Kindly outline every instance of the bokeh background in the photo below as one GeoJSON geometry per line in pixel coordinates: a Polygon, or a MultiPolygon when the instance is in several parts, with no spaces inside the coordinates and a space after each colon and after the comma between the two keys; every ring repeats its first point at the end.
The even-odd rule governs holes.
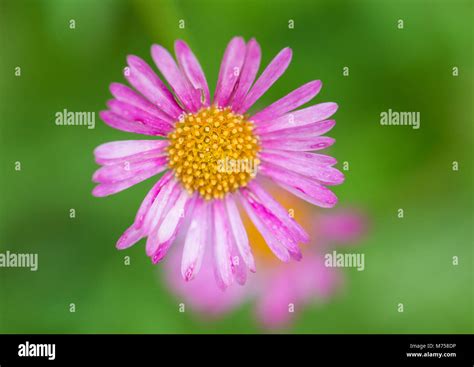
{"type": "Polygon", "coordinates": [[[349,161],[346,183],[336,189],[342,207],[358,207],[371,218],[371,232],[357,250],[365,253],[366,271],[346,270],[347,282],[345,291],[329,303],[305,309],[288,331],[302,333],[473,333],[473,325],[473,83],[473,1],[282,1],[191,0],[187,1],[0,0],[0,70],[1,172],[0,251],[39,253],[39,271],[0,268],[0,333],[156,333],[259,332],[250,303],[219,320],[203,320],[189,312],[178,313],[179,300],[169,293],[158,271],[144,254],[143,243],[121,253],[115,249],[115,241],[132,221],[142,199],[154,182],[150,179],[113,197],[92,198],[93,148],[106,141],[132,139],[133,135],[114,130],[96,119],[96,128],[54,125],[56,111],[98,111],[105,108],[109,82],[121,81],[126,54],[136,54],[151,62],[149,47],[156,42],[171,48],[176,37],[186,40],[198,56],[211,86],[215,85],[223,50],[232,36],[256,37],[262,46],[264,65],[284,46],[293,47],[294,59],[287,72],[258,103],[256,109],[277,99],[308,80],[323,79],[324,88],[315,101],[338,101],[337,124],[330,135],[338,139],[331,152],[340,162],[349,161]],[[388,110],[421,112],[421,128],[380,126],[380,112],[388,110]],[[405,218],[397,218],[397,209],[404,208],[405,218]],[[123,266],[126,255],[131,256],[131,266],[123,266]],[[69,218],[69,209],[76,209],[76,219],[69,218]],[[76,304],[76,313],[69,313],[69,304],[76,304]],[[350,76],[342,76],[345,66],[350,67],[350,76]],[[459,171],[452,170],[453,160],[459,162],[459,171]],[[75,19],[76,29],[69,29],[69,20],[75,19]],[[397,312],[398,303],[404,303],[404,313],[397,312]],[[15,171],[16,161],[21,161],[22,171],[15,171]],[[459,265],[453,266],[453,256],[459,256],[459,265]],[[185,21],[185,29],[178,28],[180,18],[185,21]],[[404,21],[404,29],[397,28],[399,18],[404,21]],[[16,67],[21,66],[21,77],[15,76],[16,67]],[[294,20],[294,29],[287,28],[290,19],[294,20]],[[453,67],[459,68],[459,76],[453,76],[453,67]]]}

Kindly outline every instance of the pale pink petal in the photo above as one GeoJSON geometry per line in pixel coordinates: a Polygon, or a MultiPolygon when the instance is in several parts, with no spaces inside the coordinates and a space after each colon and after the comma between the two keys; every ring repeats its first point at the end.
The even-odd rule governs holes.
{"type": "MultiPolygon", "coordinates": [[[[119,164],[128,164],[146,160],[162,158],[166,156],[166,151],[162,148],[158,149],[150,150],[144,152],[131,155],[120,158],[110,159],[104,159],[96,158],[96,162],[102,165],[107,166],[119,164]]],[[[168,141],[162,140],[166,142],[168,141]]]]}
{"type": "Polygon", "coordinates": [[[181,274],[185,281],[192,280],[200,270],[204,254],[205,248],[209,241],[208,234],[211,223],[210,218],[210,207],[203,199],[199,198],[196,201],[191,220],[184,243],[181,265],[181,274]]]}
{"type": "Polygon", "coordinates": [[[271,251],[275,254],[277,258],[284,262],[289,262],[290,258],[290,255],[286,247],[278,241],[273,234],[260,219],[258,215],[254,211],[244,196],[241,196],[241,202],[249,217],[257,229],[265,240],[271,251]]]}
{"type": "Polygon", "coordinates": [[[233,276],[231,266],[231,256],[232,242],[231,238],[232,234],[230,229],[227,224],[226,218],[227,214],[223,203],[220,199],[213,202],[213,212],[214,232],[213,244],[215,267],[215,275],[219,285],[225,288],[232,284],[233,276]]]}
{"type": "Polygon", "coordinates": [[[144,98],[133,90],[127,86],[119,83],[112,83],[110,86],[110,90],[113,96],[119,101],[127,103],[136,107],[160,119],[168,122],[173,124],[173,119],[168,115],[158,108],[145,98],[144,98]]]}
{"type": "Polygon", "coordinates": [[[107,165],[100,168],[95,172],[92,179],[97,183],[105,183],[109,184],[127,180],[135,176],[150,170],[154,170],[159,167],[161,167],[163,172],[167,167],[167,157],[161,157],[142,161],[128,162],[120,163],[112,165],[107,165]]]}
{"type": "Polygon", "coordinates": [[[173,95],[164,84],[148,64],[137,56],[131,55],[127,57],[127,61],[130,68],[129,72],[124,75],[130,83],[133,86],[149,100],[173,119],[177,119],[183,111],[176,102],[173,95]]]}
{"type": "Polygon", "coordinates": [[[137,213],[135,218],[134,225],[137,229],[141,228],[148,213],[158,195],[163,189],[166,184],[172,179],[173,175],[172,171],[167,171],[169,172],[164,173],[160,179],[152,188],[148,193],[144,199],[137,213]]]}
{"type": "Polygon", "coordinates": [[[175,43],[175,53],[180,67],[183,72],[196,91],[197,94],[202,105],[207,107],[210,103],[210,95],[208,85],[203,71],[197,59],[187,44],[181,40],[177,40],[175,43]]]}
{"type": "Polygon", "coordinates": [[[140,239],[142,239],[145,235],[141,229],[137,229],[132,225],[127,229],[119,239],[116,245],[116,249],[122,250],[130,247],[137,243],[140,239]]]}
{"type": "Polygon", "coordinates": [[[130,104],[116,100],[109,100],[107,103],[107,107],[115,114],[129,121],[138,122],[146,126],[148,126],[164,132],[167,134],[171,131],[173,127],[172,124],[164,120],[162,120],[144,111],[130,104]]]}
{"type": "Polygon", "coordinates": [[[317,104],[297,111],[291,112],[277,118],[262,122],[257,125],[255,131],[262,134],[284,129],[294,128],[311,124],[320,121],[322,121],[333,115],[338,110],[338,104],[331,102],[317,104]]]}
{"type": "Polygon", "coordinates": [[[315,181],[298,174],[265,162],[259,166],[259,172],[265,176],[269,177],[281,186],[296,196],[315,205],[325,208],[329,208],[334,207],[337,202],[337,197],[328,189],[319,183],[315,181]]]}
{"type": "Polygon", "coordinates": [[[295,109],[309,101],[318,94],[322,86],[321,80],[316,80],[307,83],[300,87],[290,93],[254,115],[249,119],[257,123],[273,120],[281,116],[286,113],[295,109]]]}
{"type": "Polygon", "coordinates": [[[147,234],[142,227],[143,220],[151,206],[156,197],[164,185],[170,180],[172,176],[172,172],[166,172],[162,177],[153,187],[148,193],[142,203],[136,215],[134,223],[127,229],[117,242],[116,247],[119,249],[125,249],[130,247],[136,243],[142,238],[146,236],[147,234]]]}
{"type": "Polygon", "coordinates": [[[183,75],[170,53],[166,49],[159,45],[153,45],[151,51],[152,57],[159,70],[168,82],[170,86],[181,103],[188,111],[195,112],[200,108],[200,100],[194,97],[200,97],[196,94],[194,89],[188,81],[183,75]]]}
{"type": "Polygon", "coordinates": [[[234,199],[231,195],[228,195],[225,200],[225,202],[231,230],[235,239],[236,247],[238,248],[239,252],[246,264],[253,273],[256,270],[254,258],[250,247],[248,238],[246,230],[242,222],[240,214],[234,199]]]}
{"type": "Polygon", "coordinates": [[[153,244],[150,249],[154,248],[152,256],[152,262],[155,264],[161,261],[166,255],[176,237],[180,225],[187,214],[187,209],[192,203],[193,199],[186,190],[181,189],[181,192],[176,201],[172,204],[163,220],[149,236],[149,238],[153,238],[153,244]]]}
{"type": "Polygon", "coordinates": [[[214,99],[214,103],[221,107],[226,107],[236,84],[239,78],[240,73],[241,73],[245,55],[245,43],[242,37],[234,37],[229,43],[225,51],[220,68],[214,99]]]}
{"type": "MultiPolygon", "coordinates": [[[[147,234],[151,234],[152,232],[161,222],[169,209],[168,203],[173,203],[181,193],[182,189],[178,183],[173,179],[171,179],[166,182],[158,193],[147,213],[144,217],[142,227],[147,234]]],[[[147,243],[147,255],[151,256],[156,249],[150,246],[156,245],[152,241],[156,239],[149,237],[147,243]]]]}
{"type": "Polygon", "coordinates": [[[259,45],[255,39],[251,39],[248,43],[246,47],[246,53],[243,68],[238,81],[237,87],[234,94],[231,105],[234,111],[239,111],[243,101],[254,81],[258,71],[260,65],[261,57],[261,50],[259,45]]]}
{"type": "Polygon", "coordinates": [[[327,165],[316,165],[312,164],[310,159],[305,160],[298,157],[293,157],[291,152],[285,152],[280,155],[276,155],[271,153],[263,152],[259,156],[261,160],[275,165],[281,168],[286,169],[317,180],[322,183],[328,185],[336,185],[341,184],[344,180],[344,175],[339,170],[327,165]]]}
{"type": "Polygon", "coordinates": [[[237,112],[244,113],[267,91],[280,77],[285,71],[291,61],[292,56],[292,52],[290,48],[284,48],[270,63],[257,80],[252,88],[245,98],[241,106],[237,112]]]}
{"type": "Polygon", "coordinates": [[[168,129],[160,129],[142,124],[141,122],[131,121],[125,119],[110,111],[102,111],[98,114],[104,122],[108,125],[116,129],[123,131],[135,133],[144,135],[159,136],[166,136],[168,132],[168,129]]]}
{"type": "Polygon", "coordinates": [[[94,196],[101,197],[111,195],[124,190],[161,172],[167,168],[162,166],[158,166],[153,169],[148,170],[137,174],[130,179],[114,183],[106,183],[97,185],[93,190],[92,193],[94,196]]]}
{"type": "Polygon", "coordinates": [[[263,152],[268,156],[271,155],[275,159],[283,159],[286,157],[291,157],[292,160],[296,160],[301,162],[301,164],[307,164],[311,166],[315,165],[320,166],[331,166],[336,164],[337,160],[330,156],[309,152],[295,152],[276,150],[267,149],[263,152]]]}
{"type": "Polygon", "coordinates": [[[261,138],[262,140],[279,139],[298,139],[306,137],[315,137],[320,136],[331,130],[335,125],[335,120],[324,120],[302,126],[288,128],[267,133],[257,133],[261,138]]]}
{"type": "Polygon", "coordinates": [[[123,141],[117,141],[105,143],[95,148],[94,154],[96,162],[101,164],[114,163],[128,157],[137,155],[151,151],[164,150],[169,143],[165,140],[127,140],[123,141]]]}
{"type": "Polygon", "coordinates": [[[247,278],[247,267],[244,261],[240,255],[238,250],[235,244],[235,240],[231,235],[231,239],[233,243],[231,249],[231,267],[234,278],[239,285],[245,285],[247,278]]]}
{"type": "Polygon", "coordinates": [[[310,137],[294,139],[290,139],[282,141],[281,138],[265,140],[262,140],[261,145],[264,149],[277,149],[287,151],[309,151],[322,150],[329,147],[335,143],[335,139],[325,136],[320,137],[310,137]]]}
{"type": "Polygon", "coordinates": [[[304,243],[309,243],[309,236],[307,232],[290,216],[288,211],[282,206],[262,187],[257,183],[257,180],[253,180],[248,184],[248,188],[257,196],[261,203],[265,203],[265,205],[288,229],[297,240],[304,243]]]}
{"type": "Polygon", "coordinates": [[[292,257],[299,259],[301,258],[301,253],[298,244],[298,239],[293,234],[275,214],[263,203],[258,200],[258,197],[246,188],[239,190],[246,201],[249,207],[272,234],[275,239],[287,249],[292,257]]]}

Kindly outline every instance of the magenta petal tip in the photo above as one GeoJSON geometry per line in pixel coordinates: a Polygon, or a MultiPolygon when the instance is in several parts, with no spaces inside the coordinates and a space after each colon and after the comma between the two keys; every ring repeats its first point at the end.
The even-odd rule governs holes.
{"type": "Polygon", "coordinates": [[[190,266],[184,273],[183,276],[184,280],[187,282],[193,279],[194,277],[194,266],[190,266]]]}

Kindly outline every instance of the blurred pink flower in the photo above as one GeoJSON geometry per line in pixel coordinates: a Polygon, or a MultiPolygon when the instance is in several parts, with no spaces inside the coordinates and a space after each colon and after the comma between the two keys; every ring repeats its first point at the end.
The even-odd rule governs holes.
{"type": "Polygon", "coordinates": [[[296,110],[318,94],[323,84],[318,80],[310,81],[255,114],[247,115],[248,111],[283,74],[290,63],[292,56],[291,48],[282,49],[257,78],[261,57],[260,47],[254,38],[247,42],[241,37],[233,37],[225,50],[212,102],[205,75],[196,57],[186,43],[180,40],[175,43],[176,62],[167,49],[155,44],[151,49],[152,59],[169,85],[169,89],[151,67],[138,56],[127,56],[128,67],[124,75],[136,91],[122,84],[114,83],[109,87],[114,98],[107,103],[108,110],[100,112],[101,119],[111,127],[123,131],[167,139],[114,141],[101,145],[94,150],[96,162],[103,166],[93,174],[93,181],[99,184],[93,189],[93,195],[101,197],[117,193],[160,173],[167,171],[155,184],[143,201],[133,223],[117,242],[117,249],[126,249],[146,237],[146,253],[155,264],[163,259],[181,231],[187,230],[181,264],[181,275],[186,280],[192,280],[201,268],[203,257],[212,253],[212,261],[205,263],[205,273],[213,266],[219,286],[225,288],[234,282],[245,283],[248,270],[255,272],[254,258],[236,204],[240,202],[277,258],[284,262],[301,258],[299,244],[308,242],[308,235],[298,223],[285,215],[281,207],[258,183],[266,176],[298,197],[320,207],[329,208],[336,204],[338,198],[325,186],[341,184],[345,177],[334,167],[336,160],[332,157],[311,152],[331,146],[336,140],[323,135],[335,125],[335,120],[327,120],[338,110],[336,103],[322,103],[296,110]],[[190,226],[183,226],[186,217],[190,226]]]}
{"type": "MultiPolygon", "coordinates": [[[[341,210],[329,213],[319,213],[299,204],[295,210],[302,222],[307,223],[313,239],[307,246],[303,247],[303,259],[298,263],[283,263],[275,261],[269,257],[263,245],[263,241],[254,228],[247,228],[250,234],[250,241],[256,250],[256,260],[259,265],[259,272],[249,277],[246,287],[232,286],[223,291],[215,285],[213,273],[209,266],[204,266],[193,282],[183,282],[177,266],[180,260],[180,251],[174,251],[165,265],[166,281],[173,292],[192,310],[206,316],[215,317],[228,312],[251,299],[256,299],[256,316],[265,327],[274,328],[288,325],[293,315],[307,305],[315,301],[327,301],[343,283],[342,272],[338,269],[325,266],[324,255],[340,246],[354,246],[366,231],[366,217],[356,210],[341,210]],[[294,312],[289,311],[293,305],[294,312]]],[[[286,197],[285,200],[290,202],[290,207],[294,204],[295,199],[286,197]]],[[[211,256],[207,256],[203,261],[208,264],[212,261],[211,256]]],[[[247,226],[252,224],[247,220],[247,226]]]]}

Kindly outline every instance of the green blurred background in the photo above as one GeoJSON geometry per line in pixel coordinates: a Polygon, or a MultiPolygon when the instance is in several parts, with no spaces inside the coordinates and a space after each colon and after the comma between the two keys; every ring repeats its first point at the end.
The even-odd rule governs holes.
{"type": "Polygon", "coordinates": [[[473,131],[473,1],[221,1],[190,1],[0,0],[0,71],[1,171],[0,251],[39,253],[39,271],[0,268],[0,333],[99,333],[259,332],[250,303],[217,321],[202,320],[191,313],[178,313],[178,300],[170,294],[144,252],[143,243],[121,253],[115,249],[115,241],[132,221],[140,202],[153,183],[150,179],[117,195],[101,199],[92,197],[93,149],[106,141],[132,139],[136,136],[111,129],[96,118],[96,128],[54,125],[56,111],[100,111],[110,97],[107,86],[114,81],[124,81],[121,73],[127,54],[136,54],[151,62],[149,51],[152,42],[171,48],[176,38],[186,39],[200,60],[210,85],[214,87],[223,50],[232,36],[256,37],[262,47],[264,65],[285,45],[294,48],[293,62],[287,72],[259,102],[257,108],[272,102],[308,80],[322,79],[325,87],[314,102],[335,101],[341,106],[336,116],[338,123],[330,135],[338,139],[330,154],[350,164],[345,184],[335,188],[341,207],[360,207],[371,217],[371,232],[359,249],[366,254],[366,271],[346,269],[347,289],[331,302],[302,311],[290,332],[315,333],[473,333],[473,208],[472,183],[473,131]],[[380,126],[380,113],[389,109],[400,111],[420,111],[422,128],[380,126]],[[406,211],[403,220],[396,217],[399,207],[406,211]],[[459,171],[452,171],[452,161],[459,161],[459,171]],[[69,313],[69,303],[76,303],[76,313],[69,313]],[[342,76],[344,66],[350,67],[350,76],[342,76]],[[76,209],[76,219],[69,218],[69,209],[76,209]],[[126,255],[131,257],[131,266],[123,266],[126,255]],[[452,266],[452,256],[459,256],[459,265],[452,266]],[[397,312],[397,303],[404,303],[404,313],[397,312]],[[397,29],[397,20],[404,20],[404,29],[397,29]],[[76,29],[69,29],[70,18],[76,21],[76,29]],[[459,67],[459,77],[452,76],[453,67],[459,67]],[[14,171],[16,162],[21,161],[22,171],[14,171]],[[16,67],[21,66],[21,77],[14,76],[16,67]],[[185,20],[185,29],[177,27],[180,19],[185,20]],[[294,20],[294,29],[288,29],[288,20],[294,20]]]}

